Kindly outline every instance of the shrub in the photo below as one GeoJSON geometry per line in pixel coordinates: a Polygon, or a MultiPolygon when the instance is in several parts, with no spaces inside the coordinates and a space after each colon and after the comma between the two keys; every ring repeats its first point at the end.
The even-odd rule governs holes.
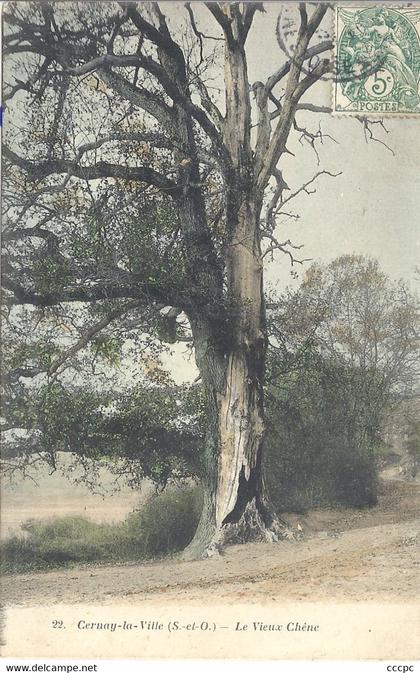
{"type": "Polygon", "coordinates": [[[321,358],[315,354],[311,354],[301,369],[292,371],[281,378],[282,386],[269,386],[267,397],[268,434],[264,467],[269,490],[274,503],[279,511],[302,511],[314,506],[325,505],[368,506],[376,503],[377,469],[375,447],[377,443],[377,420],[373,412],[360,402],[360,388],[363,382],[359,371],[353,368],[339,367],[321,358]]]}
{"type": "Polygon", "coordinates": [[[171,489],[164,492],[159,496],[150,500],[140,512],[129,515],[126,521],[126,525],[130,539],[135,539],[141,541],[141,546],[148,556],[155,556],[169,553],[183,549],[191,540],[195,532],[201,512],[202,504],[202,491],[197,487],[195,488],[171,489]]]}

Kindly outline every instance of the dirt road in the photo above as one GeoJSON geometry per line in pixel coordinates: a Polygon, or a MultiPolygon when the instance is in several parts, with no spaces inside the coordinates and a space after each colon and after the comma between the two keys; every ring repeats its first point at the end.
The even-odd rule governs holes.
{"type": "Polygon", "coordinates": [[[182,562],[175,559],[138,565],[91,566],[83,568],[34,573],[3,578],[3,602],[10,606],[24,606],[83,603],[106,605],[126,605],[153,602],[158,596],[161,603],[188,603],[192,605],[207,602],[231,605],[241,602],[264,604],[285,599],[299,601],[326,601],[413,600],[420,592],[418,542],[420,538],[417,516],[419,509],[420,485],[390,482],[383,485],[379,506],[367,511],[342,510],[318,510],[301,517],[295,515],[288,517],[293,526],[299,522],[304,532],[303,540],[268,545],[254,544],[230,547],[219,557],[193,562],[182,562]]]}

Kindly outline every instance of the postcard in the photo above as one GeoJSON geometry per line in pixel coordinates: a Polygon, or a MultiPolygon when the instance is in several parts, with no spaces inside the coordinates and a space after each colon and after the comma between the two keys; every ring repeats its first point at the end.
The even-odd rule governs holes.
{"type": "Polygon", "coordinates": [[[97,2],[27,0],[2,4],[3,123],[2,146],[2,489],[1,512],[3,656],[9,659],[176,659],[316,661],[413,660],[418,659],[419,575],[418,547],[420,398],[418,321],[420,176],[420,2],[97,2]]]}

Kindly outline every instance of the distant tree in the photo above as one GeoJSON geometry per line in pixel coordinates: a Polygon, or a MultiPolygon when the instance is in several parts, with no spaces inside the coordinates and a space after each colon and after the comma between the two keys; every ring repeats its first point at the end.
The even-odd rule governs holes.
{"type": "Polygon", "coordinates": [[[404,443],[404,447],[408,455],[408,461],[406,461],[405,470],[408,477],[415,478],[417,474],[420,461],[420,420],[412,418],[408,420],[406,428],[406,434],[404,443]]]}
{"type": "Polygon", "coordinates": [[[393,282],[381,270],[377,261],[363,256],[345,255],[326,265],[314,264],[309,268],[299,289],[286,294],[272,315],[271,330],[273,335],[268,380],[268,415],[270,422],[268,459],[271,487],[280,505],[284,507],[287,502],[313,504],[317,501],[343,502],[349,504],[371,504],[375,501],[376,467],[375,449],[380,445],[384,424],[392,409],[411,393],[418,382],[417,304],[402,282],[393,282]]]}
{"type": "Polygon", "coordinates": [[[418,380],[418,307],[415,298],[402,281],[394,282],[381,270],[378,260],[359,255],[344,255],[326,265],[314,264],[306,272],[304,282],[295,297],[291,299],[296,310],[291,330],[302,339],[302,333],[310,334],[320,353],[339,366],[349,365],[364,373],[366,389],[363,399],[365,404],[369,395],[373,404],[379,394],[378,404],[384,406],[383,401],[389,402],[392,395],[407,395],[418,380]],[[370,395],[368,378],[372,378],[376,394],[370,395]],[[378,378],[381,382],[378,389],[378,378]]]}

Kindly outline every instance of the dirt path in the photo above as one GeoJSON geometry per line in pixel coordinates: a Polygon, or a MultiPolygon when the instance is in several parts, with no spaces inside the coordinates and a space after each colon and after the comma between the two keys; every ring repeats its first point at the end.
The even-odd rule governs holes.
{"type": "MultiPolygon", "coordinates": [[[[366,512],[350,510],[318,510],[298,519],[306,535],[302,540],[271,545],[253,544],[230,547],[218,558],[186,563],[175,559],[139,565],[98,566],[5,577],[3,583],[3,600],[6,605],[23,606],[82,603],[116,605],[152,602],[158,596],[160,602],[198,604],[206,601],[231,605],[243,601],[262,604],[282,600],[362,601],[383,599],[399,601],[413,599],[420,594],[418,542],[420,538],[418,521],[414,520],[418,513],[420,486],[392,482],[383,487],[379,506],[366,512]]],[[[292,518],[295,524],[298,518],[295,514],[292,518]]]]}

